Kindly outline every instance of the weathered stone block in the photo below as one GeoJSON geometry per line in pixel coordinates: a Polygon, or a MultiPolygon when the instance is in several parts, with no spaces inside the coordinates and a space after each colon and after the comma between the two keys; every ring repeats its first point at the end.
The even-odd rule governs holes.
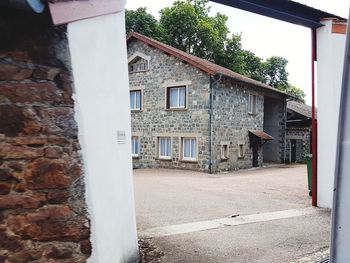
{"type": "Polygon", "coordinates": [[[64,191],[51,191],[47,193],[47,197],[48,203],[53,204],[61,204],[66,203],[68,202],[69,194],[68,192],[64,191]]]}
{"type": "Polygon", "coordinates": [[[42,206],[45,203],[46,199],[45,195],[33,195],[33,196],[21,194],[16,195],[12,195],[0,196],[0,209],[11,209],[20,208],[27,209],[38,208],[42,206]]]}
{"type": "Polygon", "coordinates": [[[0,229],[0,239],[1,249],[10,250],[8,251],[16,252],[20,251],[23,249],[23,245],[21,241],[18,237],[14,236],[9,236],[6,231],[6,229],[0,229]]]}
{"type": "Polygon", "coordinates": [[[0,181],[7,181],[16,180],[16,179],[13,175],[9,169],[0,169],[0,181]]]}
{"type": "Polygon", "coordinates": [[[11,189],[11,184],[4,183],[0,183],[0,195],[6,195],[10,193],[11,189]]]}
{"type": "Polygon", "coordinates": [[[77,216],[68,206],[56,206],[52,207],[48,207],[40,209],[35,212],[22,215],[10,215],[7,220],[9,228],[16,234],[19,235],[25,239],[31,239],[37,241],[71,241],[76,242],[85,239],[89,236],[89,226],[87,221],[85,218],[77,216]]]}
{"type": "Polygon", "coordinates": [[[8,102],[16,103],[39,104],[60,105],[65,104],[63,97],[63,92],[59,89],[57,87],[54,82],[47,81],[49,82],[44,82],[36,83],[38,82],[28,83],[8,83],[0,85],[0,103],[10,103],[8,102]]]}
{"type": "Polygon", "coordinates": [[[80,249],[83,254],[87,255],[91,255],[92,251],[92,246],[90,240],[86,239],[88,240],[82,240],[80,243],[80,249]]]}
{"type": "Polygon", "coordinates": [[[45,148],[44,152],[44,156],[47,158],[60,158],[62,154],[63,151],[61,147],[55,146],[52,146],[45,148]]]}
{"type": "Polygon", "coordinates": [[[41,113],[44,123],[42,132],[48,134],[61,134],[73,138],[77,138],[77,125],[74,118],[74,109],[67,107],[58,107],[54,108],[42,108],[41,113]]]}
{"type": "Polygon", "coordinates": [[[38,189],[64,189],[70,186],[71,181],[71,177],[69,175],[69,171],[66,170],[67,165],[64,161],[60,160],[53,160],[41,158],[32,162],[28,165],[27,170],[24,175],[28,188],[33,190],[38,189]]]}
{"type": "MultiPolygon", "coordinates": [[[[0,105],[0,133],[4,134],[8,136],[15,136],[23,130],[25,121],[25,116],[24,116],[22,108],[12,105],[0,105]]],[[[2,96],[0,90],[0,102],[2,96]]]]}
{"type": "Polygon", "coordinates": [[[33,78],[45,80],[49,80],[53,81],[56,77],[61,71],[61,69],[59,68],[50,67],[46,66],[39,66],[34,70],[33,74],[33,78]]]}
{"type": "Polygon", "coordinates": [[[44,153],[43,149],[39,148],[32,148],[24,146],[14,146],[6,143],[2,143],[1,145],[0,143],[0,158],[7,159],[32,159],[36,158],[41,157],[45,154],[44,153]]]}
{"type": "Polygon", "coordinates": [[[45,257],[51,259],[68,259],[72,258],[74,249],[71,247],[66,247],[62,245],[50,245],[44,250],[43,255],[45,257]]]}
{"type": "Polygon", "coordinates": [[[0,80],[23,80],[31,77],[33,71],[30,69],[22,68],[18,66],[10,64],[8,64],[0,63],[0,80]]]}

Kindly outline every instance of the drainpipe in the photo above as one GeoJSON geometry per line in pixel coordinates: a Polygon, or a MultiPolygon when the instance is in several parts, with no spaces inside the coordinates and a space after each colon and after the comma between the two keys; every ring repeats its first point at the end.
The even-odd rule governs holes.
{"type": "Polygon", "coordinates": [[[311,59],[312,75],[312,204],[313,206],[317,206],[317,123],[315,113],[315,61],[317,61],[316,52],[317,44],[317,40],[316,29],[312,29],[311,33],[312,45],[311,59]]]}
{"type": "Polygon", "coordinates": [[[284,123],[284,147],[283,158],[282,163],[286,163],[286,145],[287,141],[286,137],[287,133],[287,98],[284,103],[284,116],[283,116],[285,120],[284,123]]]}
{"type": "Polygon", "coordinates": [[[215,79],[215,76],[210,76],[210,88],[209,86],[210,91],[210,95],[209,99],[210,103],[209,124],[210,132],[209,134],[210,138],[209,153],[210,151],[210,160],[209,171],[211,175],[214,171],[213,170],[213,141],[214,143],[213,134],[213,109],[214,85],[218,85],[218,84],[222,77],[222,74],[218,74],[218,79],[215,79]]]}

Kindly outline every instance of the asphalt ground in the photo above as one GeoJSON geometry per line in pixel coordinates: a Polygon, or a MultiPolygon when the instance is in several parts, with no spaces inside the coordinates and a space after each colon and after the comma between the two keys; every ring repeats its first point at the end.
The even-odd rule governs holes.
{"type": "Polygon", "coordinates": [[[306,165],[295,165],[283,166],[256,169],[213,175],[191,171],[164,169],[144,169],[134,170],[134,178],[136,209],[139,236],[148,241],[160,252],[161,262],[296,262],[328,248],[330,227],[330,211],[311,207],[311,199],[308,195],[306,165]]]}

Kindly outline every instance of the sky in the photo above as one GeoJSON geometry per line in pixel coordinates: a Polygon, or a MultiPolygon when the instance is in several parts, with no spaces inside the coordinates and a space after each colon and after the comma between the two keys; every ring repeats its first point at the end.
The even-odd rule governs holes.
{"type": "MultiPolygon", "coordinates": [[[[243,48],[251,51],[261,58],[265,59],[274,56],[281,56],[286,58],[289,62],[287,68],[289,75],[289,82],[293,85],[303,90],[306,94],[306,103],[311,105],[311,31],[310,29],[266,17],[215,3],[210,3],[211,11],[213,15],[219,12],[228,16],[228,26],[231,33],[242,33],[242,44],[243,48]]],[[[298,2],[348,19],[349,5],[349,0],[297,0],[298,2]]],[[[165,7],[171,6],[174,0],[127,0],[126,9],[136,9],[139,7],[147,7],[147,11],[158,19],[160,10],[165,7]]]]}

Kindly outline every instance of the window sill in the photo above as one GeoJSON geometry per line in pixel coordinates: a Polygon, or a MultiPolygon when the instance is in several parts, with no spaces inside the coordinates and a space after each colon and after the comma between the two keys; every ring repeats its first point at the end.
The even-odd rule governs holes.
{"type": "Polygon", "coordinates": [[[148,72],[149,70],[148,68],[147,70],[134,71],[130,71],[127,73],[131,74],[140,73],[148,72]]]}
{"type": "Polygon", "coordinates": [[[186,163],[198,163],[198,160],[190,160],[182,159],[181,162],[186,163]]]}
{"type": "Polygon", "coordinates": [[[227,157],[221,157],[221,161],[226,161],[230,159],[227,157]]]}
{"type": "Polygon", "coordinates": [[[156,160],[163,161],[172,161],[172,158],[167,158],[159,157],[157,158],[156,159],[156,160]]]}
{"type": "Polygon", "coordinates": [[[167,108],[164,110],[169,111],[186,111],[189,109],[187,108],[167,108]]]}
{"type": "Polygon", "coordinates": [[[256,116],[258,114],[256,113],[248,112],[248,114],[252,116],[256,116]]]}
{"type": "Polygon", "coordinates": [[[138,113],[143,112],[143,109],[139,110],[135,109],[137,110],[131,110],[131,113],[138,113]]]}
{"type": "Polygon", "coordinates": [[[244,159],[244,156],[238,156],[237,158],[240,160],[244,159]]]}
{"type": "Polygon", "coordinates": [[[140,156],[132,156],[132,159],[140,159],[140,156]]]}

